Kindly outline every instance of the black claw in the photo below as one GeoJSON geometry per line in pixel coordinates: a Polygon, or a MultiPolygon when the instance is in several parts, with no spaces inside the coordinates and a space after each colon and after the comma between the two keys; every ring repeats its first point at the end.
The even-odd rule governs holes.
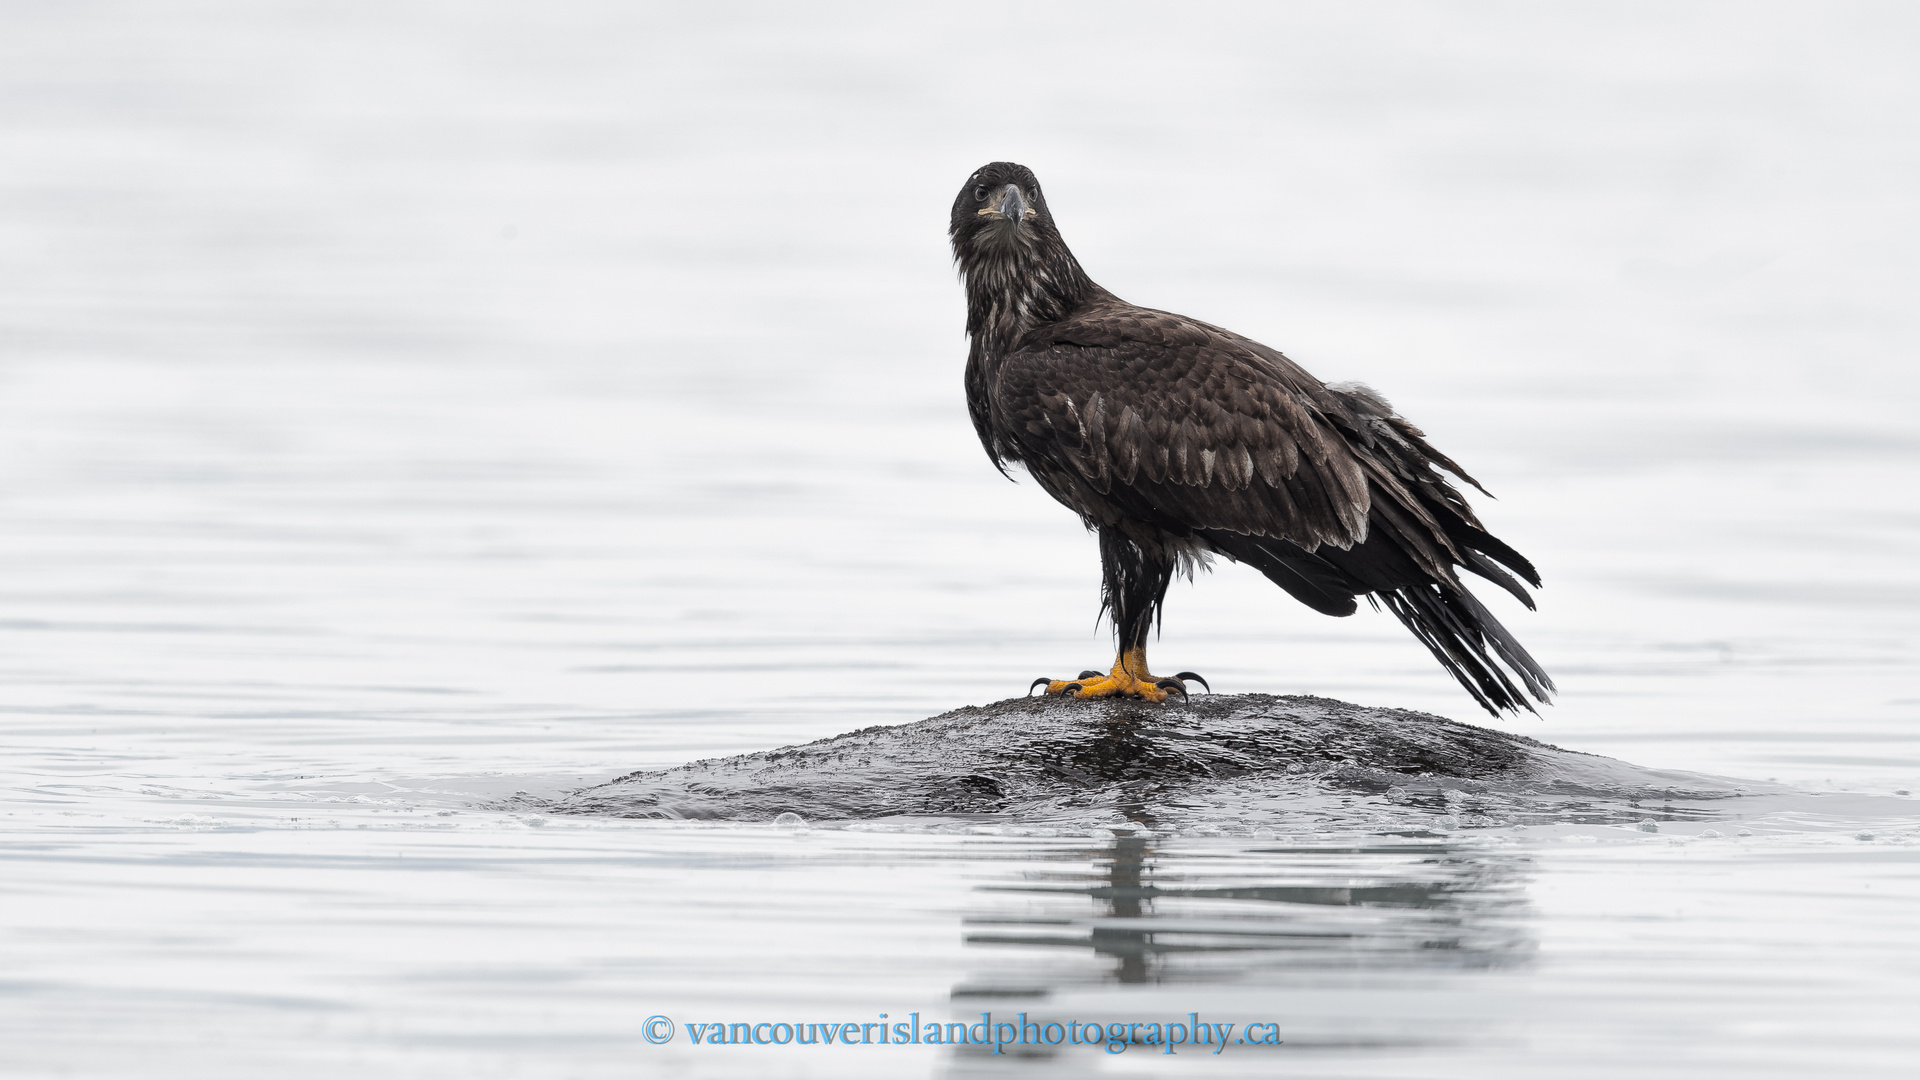
{"type": "Polygon", "coordinates": [[[1197,674],[1192,672],[1181,672],[1176,674],[1175,678],[1182,680],[1191,680],[1199,682],[1211,695],[1211,690],[1210,686],[1204,678],[1197,674]]]}
{"type": "Polygon", "coordinates": [[[1090,679],[1096,679],[1101,677],[1103,673],[1095,670],[1084,670],[1076,677],[1081,680],[1090,679]]]}
{"type": "Polygon", "coordinates": [[[1179,678],[1162,678],[1156,682],[1155,686],[1162,689],[1179,692],[1184,702],[1191,701],[1186,688],[1179,678]]]}
{"type": "Polygon", "coordinates": [[[1031,684],[1026,696],[1031,696],[1033,689],[1050,684],[1053,681],[1047,677],[1040,677],[1031,684]]]}
{"type": "Polygon", "coordinates": [[[1068,684],[1062,688],[1062,694],[1069,694],[1076,693],[1083,689],[1082,683],[1076,681],[1068,684]]]}

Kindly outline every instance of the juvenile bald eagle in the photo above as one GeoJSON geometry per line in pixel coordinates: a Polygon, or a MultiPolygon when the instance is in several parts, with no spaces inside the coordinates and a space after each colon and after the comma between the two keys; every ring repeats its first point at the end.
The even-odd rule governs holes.
{"type": "Polygon", "coordinates": [[[1496,715],[1550,701],[1551,679],[1459,580],[1459,569],[1491,581],[1534,607],[1518,578],[1537,588],[1540,578],[1528,560],[1488,533],[1442,471],[1485,490],[1373,391],[1360,385],[1325,385],[1275,349],[1198,320],[1128,304],[1093,282],[1063,242],[1034,173],[1017,164],[995,161],[970,176],[953,204],[949,234],[967,294],[970,350],[964,378],[971,419],[989,456],[1003,474],[1015,462],[1096,533],[1103,566],[1103,611],[1112,616],[1119,652],[1108,674],[1088,670],[1073,680],[1038,679],[1048,694],[1165,700],[1197,675],[1157,678],[1148,670],[1144,644],[1174,573],[1214,554],[1251,565],[1299,601],[1328,616],[1351,615],[1358,594],[1394,613],[1479,704],[1496,715]]]}

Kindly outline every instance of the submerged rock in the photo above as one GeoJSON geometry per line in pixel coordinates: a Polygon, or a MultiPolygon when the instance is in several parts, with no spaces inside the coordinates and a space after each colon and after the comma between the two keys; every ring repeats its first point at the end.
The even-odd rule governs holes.
{"type": "Polygon", "coordinates": [[[1369,708],[1324,698],[1253,695],[1197,696],[1190,704],[1159,706],[1136,702],[1017,698],[903,725],[874,727],[797,746],[630,774],[550,803],[547,811],[643,818],[769,820],[786,813],[814,821],[964,817],[1025,824],[1132,824],[1175,829],[1354,826],[1413,829],[1563,822],[1597,823],[1707,816],[1709,809],[1684,804],[1745,794],[1749,786],[1694,774],[1658,771],[1558,748],[1529,738],[1404,710],[1369,708]]]}

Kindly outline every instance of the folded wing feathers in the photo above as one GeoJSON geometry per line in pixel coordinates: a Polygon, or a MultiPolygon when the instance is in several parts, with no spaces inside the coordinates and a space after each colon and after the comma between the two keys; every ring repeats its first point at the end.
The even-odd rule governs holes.
{"type": "Polygon", "coordinates": [[[1093,490],[1106,495],[1117,484],[1130,488],[1192,527],[1287,539],[1309,553],[1325,542],[1344,549],[1365,541],[1371,529],[1382,528],[1434,579],[1459,589],[1454,567],[1461,567],[1527,599],[1508,570],[1537,585],[1531,564],[1487,534],[1442,470],[1479,489],[1479,483],[1426,442],[1423,431],[1396,414],[1386,399],[1360,384],[1321,386],[1279,353],[1219,330],[1136,308],[1107,324],[1077,327],[1073,342],[1056,341],[1033,374],[1065,380],[1051,387],[1036,386],[1039,410],[1022,413],[1028,432],[1046,438],[1093,490]],[[1073,378],[1099,380],[1078,395],[1071,388],[1073,378]]]}

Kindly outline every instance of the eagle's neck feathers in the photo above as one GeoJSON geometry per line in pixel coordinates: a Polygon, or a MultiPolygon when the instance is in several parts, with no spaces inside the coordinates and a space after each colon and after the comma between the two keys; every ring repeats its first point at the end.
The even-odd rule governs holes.
{"type": "Polygon", "coordinates": [[[967,331],[977,349],[993,361],[1006,356],[1030,329],[1062,319],[1102,291],[1088,277],[1070,252],[1056,242],[1015,243],[976,252],[962,263],[968,301],[967,331]]]}

